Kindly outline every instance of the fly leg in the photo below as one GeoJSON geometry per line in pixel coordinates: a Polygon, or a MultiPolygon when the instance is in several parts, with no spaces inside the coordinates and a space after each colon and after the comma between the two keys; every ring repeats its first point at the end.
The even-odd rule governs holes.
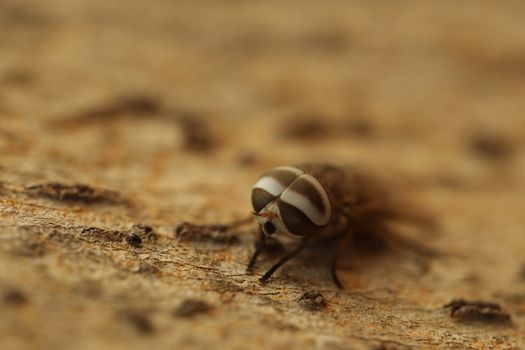
{"type": "Polygon", "coordinates": [[[307,236],[307,238],[303,239],[299,245],[293,250],[286,254],[266,272],[259,280],[259,282],[264,283],[273,275],[273,273],[283,265],[289,260],[296,256],[305,248],[308,243],[309,240],[307,236]]]}
{"type": "Polygon", "coordinates": [[[251,273],[255,267],[256,261],[261,252],[265,249],[266,245],[266,240],[265,235],[261,226],[259,228],[259,236],[258,240],[255,241],[255,248],[254,252],[251,257],[247,266],[246,272],[251,273]]]}
{"type": "Polygon", "coordinates": [[[353,236],[352,232],[346,232],[340,236],[337,242],[337,247],[331,262],[331,273],[332,279],[334,283],[338,289],[345,289],[340,280],[337,273],[337,268],[338,262],[343,253],[349,249],[349,243],[353,241],[353,236]]]}

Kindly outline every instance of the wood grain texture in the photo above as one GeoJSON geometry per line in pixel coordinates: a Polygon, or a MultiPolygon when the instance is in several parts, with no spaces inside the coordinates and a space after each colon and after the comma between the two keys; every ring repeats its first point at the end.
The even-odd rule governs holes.
{"type": "Polygon", "coordinates": [[[159,1],[1,0],[0,15],[0,349],[139,349],[143,348],[178,349],[356,349],[523,349],[525,345],[525,211],[525,137],[525,59],[522,2],[403,1],[345,2],[334,6],[315,2],[159,1]],[[289,263],[264,286],[257,281],[273,260],[263,255],[252,276],[245,273],[256,231],[256,226],[201,228],[183,223],[224,224],[250,215],[250,188],[261,174],[277,165],[325,162],[362,169],[377,177],[388,189],[404,197],[437,220],[433,227],[396,224],[375,235],[358,234],[341,261],[339,275],[346,290],[334,288],[327,265],[332,247],[316,246],[289,263]]]}

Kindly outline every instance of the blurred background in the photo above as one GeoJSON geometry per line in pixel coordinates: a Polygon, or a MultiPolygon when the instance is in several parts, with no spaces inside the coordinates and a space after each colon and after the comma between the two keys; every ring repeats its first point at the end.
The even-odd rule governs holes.
{"type": "MultiPolygon", "coordinates": [[[[499,160],[493,174],[491,160],[509,159],[524,142],[525,32],[522,22],[523,3],[511,0],[496,5],[491,1],[422,3],[416,1],[339,2],[324,6],[314,2],[278,2],[250,3],[238,1],[156,1],[145,3],[141,1],[3,1],[0,7],[0,75],[1,151],[4,156],[21,154],[34,160],[24,166],[40,169],[44,161],[53,175],[70,177],[62,165],[80,170],[103,166],[104,172],[92,172],[85,180],[129,182],[129,176],[164,193],[167,183],[151,183],[141,176],[175,169],[169,161],[210,169],[213,162],[263,162],[262,169],[270,165],[321,159],[347,163],[364,162],[391,172],[398,169],[435,178],[439,181],[475,186],[481,176],[491,174],[495,183],[507,183],[513,177],[499,160]]],[[[82,170],[73,177],[82,181],[82,170]]],[[[207,178],[217,176],[217,172],[206,173],[207,178]]]]}
{"type": "MultiPolygon", "coordinates": [[[[331,1],[171,1],[0,0],[0,194],[4,225],[43,224],[63,220],[76,225],[103,226],[115,229],[138,222],[147,222],[168,238],[172,226],[181,221],[223,222],[244,217],[250,210],[250,187],[262,171],[277,165],[319,161],[362,167],[396,182],[404,190],[412,193],[439,218],[441,231],[422,240],[453,257],[432,267],[426,286],[434,291],[424,299],[433,306],[459,295],[502,300],[509,304],[516,322],[523,324],[525,315],[524,255],[525,137],[525,3],[521,1],[331,1]],[[80,183],[120,192],[134,204],[132,208],[68,206],[24,197],[26,187],[49,182],[80,183]],[[24,207],[29,204],[59,206],[59,211],[24,207]]],[[[18,259],[11,253],[23,235],[14,234],[1,241],[4,285],[21,285],[22,290],[40,289],[42,306],[53,291],[46,280],[21,278],[37,272],[15,269],[18,259]]],[[[380,288],[384,280],[364,276],[360,286],[380,288]]],[[[51,269],[57,262],[48,260],[27,262],[51,269]]],[[[244,247],[240,258],[232,258],[240,267],[247,253],[244,247]]],[[[10,318],[3,318],[3,331],[9,330],[10,318]]],[[[53,305],[68,305],[66,296],[53,305]]],[[[410,289],[413,278],[400,287],[410,289]]],[[[68,273],[64,272],[62,283],[67,285],[68,273]]]]}

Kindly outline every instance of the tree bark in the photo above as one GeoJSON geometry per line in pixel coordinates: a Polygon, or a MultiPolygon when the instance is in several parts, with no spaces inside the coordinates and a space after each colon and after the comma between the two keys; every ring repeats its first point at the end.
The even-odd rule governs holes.
{"type": "Polygon", "coordinates": [[[291,2],[249,4],[225,1],[205,3],[123,1],[101,2],[58,0],[48,7],[39,2],[6,0],[0,3],[0,349],[183,348],[208,349],[409,349],[414,348],[525,349],[525,242],[523,136],[522,72],[522,19],[517,10],[482,1],[474,9],[453,1],[424,4],[414,1],[395,8],[385,1],[343,4],[340,10],[309,4],[298,10],[291,2]],[[258,280],[277,258],[270,251],[260,256],[252,274],[245,273],[258,231],[255,222],[233,227],[220,225],[250,217],[250,189],[257,176],[274,166],[324,160],[377,173],[389,190],[410,198],[432,216],[436,226],[396,224],[380,234],[360,232],[346,249],[337,271],[344,289],[334,286],[329,269],[334,247],[318,241],[278,271],[263,285],[258,280]],[[435,12],[462,26],[443,25],[435,12]],[[297,13],[300,23],[282,16],[297,13]]]}

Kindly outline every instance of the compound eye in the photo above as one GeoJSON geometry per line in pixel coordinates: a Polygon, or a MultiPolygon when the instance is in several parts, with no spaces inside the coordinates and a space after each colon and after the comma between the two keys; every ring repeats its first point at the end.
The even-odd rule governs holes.
{"type": "Polygon", "coordinates": [[[260,212],[265,207],[276,198],[276,197],[271,194],[263,189],[259,188],[254,188],[252,191],[252,198],[251,196],[252,204],[253,208],[256,213],[260,212]]]}
{"type": "Polygon", "coordinates": [[[264,174],[260,177],[253,187],[252,192],[252,205],[256,213],[259,212],[282,193],[288,185],[294,181],[299,176],[304,173],[300,169],[292,167],[283,166],[275,168],[264,174]]]}
{"type": "Polygon", "coordinates": [[[331,207],[327,192],[317,179],[308,174],[303,174],[291,183],[281,194],[280,199],[283,202],[290,205],[298,210],[309,219],[309,221],[318,226],[322,226],[327,225],[331,217],[331,207]]]}
{"type": "Polygon", "coordinates": [[[282,221],[290,233],[301,236],[314,234],[321,231],[323,228],[323,226],[319,226],[313,223],[302,211],[290,204],[284,202],[280,200],[278,203],[280,214],[282,221]]]}

